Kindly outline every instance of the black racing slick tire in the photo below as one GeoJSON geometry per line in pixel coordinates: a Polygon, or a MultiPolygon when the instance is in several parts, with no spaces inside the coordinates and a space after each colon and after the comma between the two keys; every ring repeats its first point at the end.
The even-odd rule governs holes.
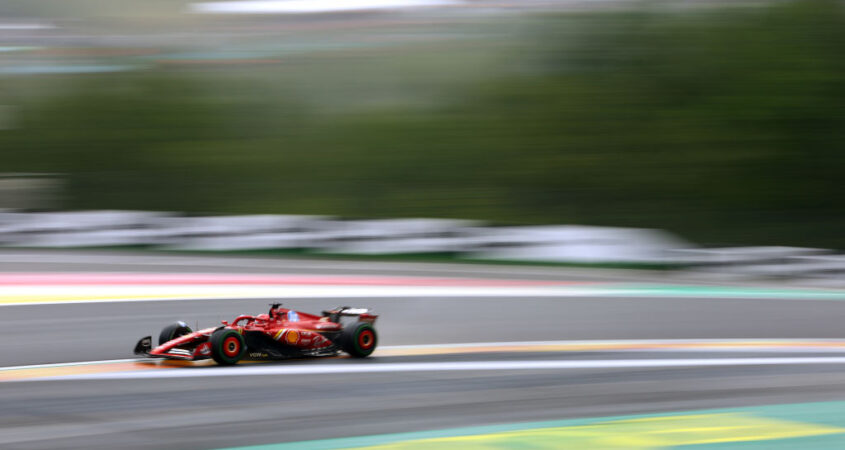
{"type": "Polygon", "coordinates": [[[341,341],[343,351],[356,358],[363,358],[368,356],[373,353],[377,345],[377,334],[372,324],[365,322],[355,322],[350,324],[343,328],[341,341]]]}
{"type": "Polygon", "coordinates": [[[244,337],[236,330],[223,328],[217,330],[212,333],[210,340],[212,358],[220,365],[233,365],[238,363],[247,352],[247,348],[244,337]]]}
{"type": "Polygon", "coordinates": [[[169,325],[163,328],[159,336],[159,341],[158,345],[162,345],[167,342],[176,338],[189,334],[193,332],[192,329],[184,322],[180,321],[169,325]]]}

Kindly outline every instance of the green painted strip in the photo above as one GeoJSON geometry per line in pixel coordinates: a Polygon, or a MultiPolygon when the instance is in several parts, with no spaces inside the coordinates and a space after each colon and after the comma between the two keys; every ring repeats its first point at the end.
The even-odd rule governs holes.
{"type": "Polygon", "coordinates": [[[790,289],[743,287],[706,286],[684,285],[653,285],[634,284],[630,285],[616,285],[608,288],[617,295],[638,296],[700,297],[711,298],[746,298],[803,299],[814,300],[845,300],[845,290],[811,289],[790,289]]]}
{"type": "MultiPolygon", "coordinates": [[[[478,435],[545,428],[584,426],[613,421],[668,417],[693,414],[697,415],[710,414],[752,414],[758,417],[845,428],[845,401],[839,401],[731,408],[603,417],[479,426],[426,431],[294,442],[232,448],[227,450],[279,450],[298,449],[315,450],[364,447],[425,439],[478,435]]],[[[832,434],[828,435],[785,439],[779,441],[767,440],[760,442],[761,446],[755,448],[774,448],[774,443],[784,443],[788,446],[798,442],[815,443],[820,446],[798,446],[790,448],[845,448],[845,434],[832,434]]],[[[744,448],[757,442],[737,442],[731,443],[698,445],[694,447],[704,447],[733,448],[740,445],[744,448]]]]}
{"type": "Polygon", "coordinates": [[[821,436],[795,438],[776,440],[750,441],[730,443],[703,444],[673,447],[679,450],[685,449],[690,450],[842,450],[845,446],[845,442],[840,435],[825,435],[821,436]]]}

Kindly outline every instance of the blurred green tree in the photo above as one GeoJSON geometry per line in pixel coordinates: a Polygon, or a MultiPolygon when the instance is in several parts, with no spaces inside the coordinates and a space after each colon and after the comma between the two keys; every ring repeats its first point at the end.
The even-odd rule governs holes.
{"type": "MultiPolygon", "coordinates": [[[[666,228],[698,242],[714,244],[793,244],[845,248],[843,193],[845,158],[845,17],[841,1],[806,0],[765,5],[679,9],[644,7],[631,11],[556,15],[530,19],[524,40],[514,42],[496,71],[472,81],[437,86],[443,94],[435,104],[406,102],[333,111],[314,107],[301,92],[310,88],[307,79],[279,82],[279,68],[260,74],[159,71],[92,76],[75,80],[71,92],[27,102],[19,129],[0,132],[0,164],[9,170],[67,173],[69,208],[130,208],[221,213],[269,212],[376,216],[424,216],[473,218],[515,223],[575,223],[666,228]]],[[[424,97],[434,81],[425,72],[405,74],[419,97],[424,97]]],[[[432,50],[456,60],[479,51],[478,47],[451,48],[447,45],[432,50]]],[[[440,58],[427,69],[434,74],[450,69],[440,58]]],[[[343,72],[319,71],[342,86],[343,72]]],[[[407,50],[401,49],[383,58],[407,58],[407,50]]],[[[358,99],[360,86],[352,85],[348,95],[358,99]]],[[[342,68],[350,57],[333,63],[342,68]]]]}

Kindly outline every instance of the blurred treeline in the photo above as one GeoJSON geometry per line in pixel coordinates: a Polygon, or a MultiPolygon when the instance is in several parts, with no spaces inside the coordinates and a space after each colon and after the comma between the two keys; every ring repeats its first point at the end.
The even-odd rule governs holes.
{"type": "Polygon", "coordinates": [[[325,214],[361,217],[459,217],[514,223],[570,223],[664,228],[703,244],[788,244],[845,248],[845,12],[840,1],[777,2],[768,6],[689,9],[642,8],[635,11],[571,14],[530,19],[503,45],[455,42],[372,52],[351,49],[332,57],[290,57],[277,66],[244,69],[163,69],[122,74],[77,76],[49,94],[38,91],[43,79],[5,80],[0,99],[17,99],[21,116],[18,128],[0,132],[0,171],[63,173],[67,176],[66,207],[168,210],[196,212],[325,214]]]}

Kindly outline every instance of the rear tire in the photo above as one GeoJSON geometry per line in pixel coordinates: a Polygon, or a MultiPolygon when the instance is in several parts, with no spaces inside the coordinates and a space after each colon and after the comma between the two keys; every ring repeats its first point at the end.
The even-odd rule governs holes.
{"type": "Polygon", "coordinates": [[[169,325],[163,328],[161,332],[159,337],[159,341],[158,345],[162,345],[167,342],[176,338],[189,334],[193,332],[192,329],[184,322],[180,321],[169,325]]]}
{"type": "Polygon", "coordinates": [[[346,326],[342,332],[342,347],[344,351],[353,357],[358,358],[363,358],[368,356],[373,353],[377,345],[377,334],[372,324],[365,322],[354,322],[346,326]]]}
{"type": "Polygon", "coordinates": [[[242,335],[237,330],[221,328],[213,332],[210,339],[211,351],[212,358],[220,365],[234,365],[246,354],[247,350],[246,344],[242,335]]]}

